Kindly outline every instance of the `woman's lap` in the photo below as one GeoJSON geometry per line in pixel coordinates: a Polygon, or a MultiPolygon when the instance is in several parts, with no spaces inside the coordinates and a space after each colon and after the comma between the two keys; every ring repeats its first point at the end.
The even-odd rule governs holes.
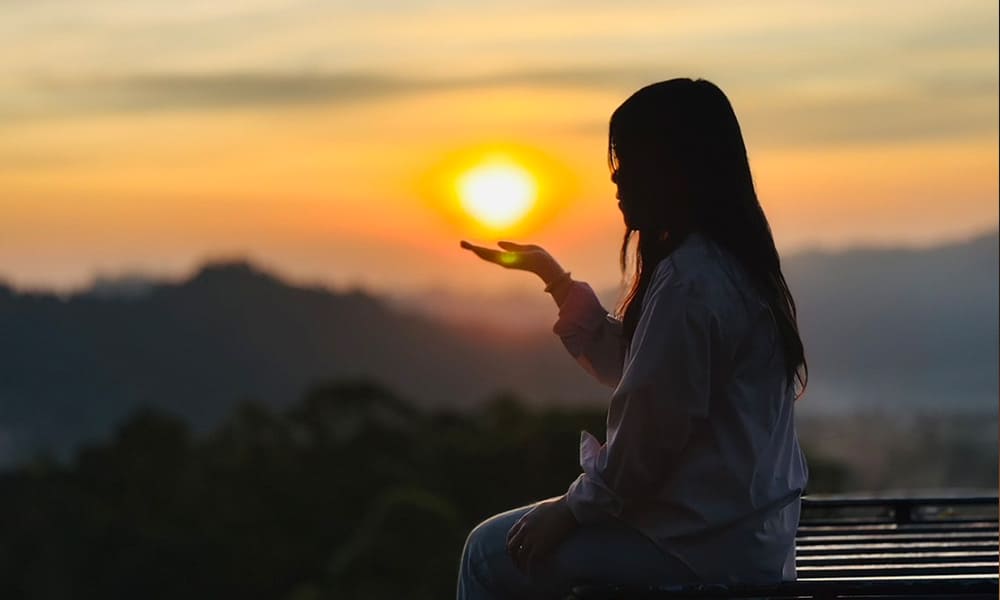
{"type": "Polygon", "coordinates": [[[529,505],[503,512],[484,521],[471,531],[466,541],[459,573],[458,600],[548,597],[567,591],[571,585],[579,583],[612,583],[633,585],[674,583],[692,579],[691,572],[675,559],[666,555],[644,535],[618,522],[578,527],[546,560],[540,561],[531,576],[521,573],[506,552],[506,535],[512,525],[535,505],[529,505]]]}

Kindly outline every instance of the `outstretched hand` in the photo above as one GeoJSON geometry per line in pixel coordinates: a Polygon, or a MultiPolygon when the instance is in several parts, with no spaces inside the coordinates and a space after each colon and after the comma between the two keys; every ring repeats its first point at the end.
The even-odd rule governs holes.
{"type": "Polygon", "coordinates": [[[484,260],[507,268],[528,271],[536,274],[547,284],[563,273],[563,269],[555,259],[542,247],[534,244],[519,244],[507,241],[498,241],[498,245],[503,251],[486,247],[474,245],[462,239],[460,246],[471,251],[484,260]]]}

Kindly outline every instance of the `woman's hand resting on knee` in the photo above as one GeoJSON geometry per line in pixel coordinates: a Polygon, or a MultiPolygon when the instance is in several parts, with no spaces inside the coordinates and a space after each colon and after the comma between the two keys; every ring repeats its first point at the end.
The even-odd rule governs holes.
{"type": "Polygon", "coordinates": [[[550,556],[563,540],[578,527],[578,523],[566,504],[564,495],[537,503],[512,526],[507,535],[507,550],[514,562],[523,573],[531,574],[538,560],[550,556]]]}

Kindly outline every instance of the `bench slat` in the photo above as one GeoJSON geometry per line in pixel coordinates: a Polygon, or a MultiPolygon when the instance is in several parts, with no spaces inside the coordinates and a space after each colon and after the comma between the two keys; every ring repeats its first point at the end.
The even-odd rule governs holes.
{"type": "Polygon", "coordinates": [[[798,532],[799,537],[810,534],[824,534],[837,535],[849,533],[861,534],[862,533],[876,534],[901,532],[914,533],[931,533],[943,531],[968,532],[988,532],[997,533],[997,522],[971,521],[966,523],[923,523],[916,525],[901,525],[885,523],[878,524],[846,525],[800,525],[798,532]]]}
{"type": "Polygon", "coordinates": [[[803,514],[800,518],[800,525],[811,526],[840,526],[893,525],[901,527],[941,524],[964,524],[987,523],[996,519],[997,515],[970,515],[959,517],[918,518],[906,520],[899,520],[891,516],[877,515],[870,515],[827,517],[807,517],[803,514]]]}
{"type": "Polygon", "coordinates": [[[884,542],[864,544],[845,544],[815,545],[803,547],[798,547],[796,552],[797,556],[825,555],[834,552],[857,551],[875,551],[887,553],[896,552],[906,552],[918,550],[965,551],[973,552],[987,548],[998,548],[998,543],[991,541],[980,541],[978,542],[918,542],[890,543],[884,542]]]}
{"type": "Polygon", "coordinates": [[[796,563],[800,569],[814,566],[865,564],[876,564],[885,565],[915,563],[953,562],[958,563],[970,561],[988,561],[997,562],[1000,558],[997,551],[985,551],[983,552],[953,552],[878,554],[865,553],[855,554],[844,554],[802,557],[798,557],[796,563]]]}
{"type": "Polygon", "coordinates": [[[802,577],[815,577],[820,576],[844,578],[867,575],[874,576],[902,575],[907,576],[967,574],[995,574],[1000,566],[996,561],[985,562],[939,563],[887,565],[882,564],[842,566],[810,566],[799,571],[802,577]]]}
{"type": "Polygon", "coordinates": [[[775,585],[741,586],[714,585],[629,587],[600,585],[583,585],[575,587],[571,598],[581,600],[631,600],[711,598],[794,598],[907,597],[940,597],[951,598],[959,596],[967,600],[983,598],[996,599],[998,588],[996,581],[956,575],[952,576],[914,580],[890,577],[880,578],[855,578],[848,580],[819,579],[806,581],[802,580],[775,585]]]}
{"type": "Polygon", "coordinates": [[[875,536],[867,535],[826,535],[804,536],[796,539],[796,544],[800,546],[822,542],[830,543],[843,542],[863,543],[868,542],[914,542],[924,540],[936,540],[958,542],[994,541],[998,538],[995,534],[983,533],[961,533],[939,532],[937,533],[900,533],[875,536]]]}

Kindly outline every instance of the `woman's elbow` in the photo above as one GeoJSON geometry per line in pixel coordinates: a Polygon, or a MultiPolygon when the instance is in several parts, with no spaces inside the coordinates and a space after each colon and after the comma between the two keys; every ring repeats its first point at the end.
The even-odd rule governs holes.
{"type": "Polygon", "coordinates": [[[621,370],[607,367],[598,363],[594,363],[587,355],[581,354],[575,358],[583,368],[600,383],[611,388],[616,388],[621,377],[621,370]]]}

